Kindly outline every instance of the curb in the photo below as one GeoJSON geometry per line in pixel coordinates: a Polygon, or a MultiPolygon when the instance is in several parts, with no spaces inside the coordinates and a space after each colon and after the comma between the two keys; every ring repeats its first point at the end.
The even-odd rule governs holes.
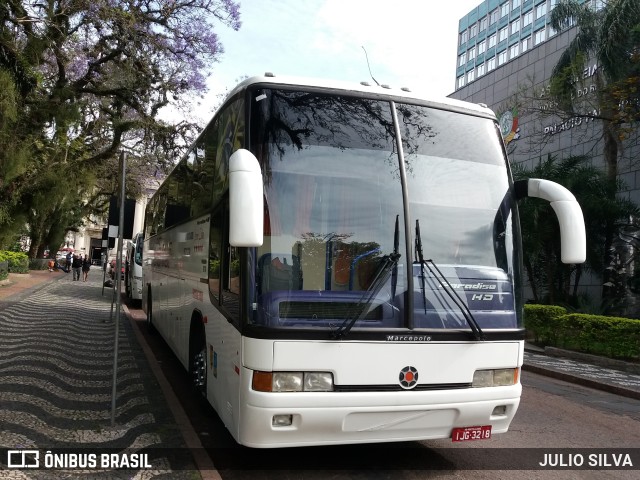
{"type": "Polygon", "coordinates": [[[151,350],[144,339],[138,325],[128,307],[122,302],[122,308],[131,325],[137,340],[155,377],[159,384],[169,408],[171,411],[178,426],[187,447],[191,451],[194,462],[202,480],[223,480],[204,448],[197,434],[193,428],[186,413],[171,386],[162,372],[151,350]]]}
{"type": "Polygon", "coordinates": [[[565,358],[581,362],[595,365],[606,368],[623,371],[635,375],[640,375],[640,364],[628,362],[611,358],[590,354],[557,348],[548,346],[544,348],[544,354],[551,357],[565,358]]]}
{"type": "Polygon", "coordinates": [[[615,394],[638,400],[640,400],[640,392],[635,390],[594,380],[588,378],[570,374],[539,366],[523,364],[522,370],[528,371],[564,381],[615,394]]]}
{"type": "MultiPolygon", "coordinates": [[[[583,376],[558,370],[545,366],[536,365],[528,363],[525,361],[522,366],[522,371],[528,371],[567,382],[584,386],[594,389],[623,396],[629,398],[640,400],[640,391],[635,389],[613,384],[583,376]]],[[[533,354],[540,355],[550,358],[566,358],[559,355],[548,355],[544,352],[536,349],[525,348],[525,351],[533,354]]]]}

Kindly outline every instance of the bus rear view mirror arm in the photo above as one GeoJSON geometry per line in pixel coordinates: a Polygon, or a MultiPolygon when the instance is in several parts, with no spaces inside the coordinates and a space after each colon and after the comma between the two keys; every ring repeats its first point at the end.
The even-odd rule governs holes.
{"type": "MultiPolygon", "coordinates": [[[[558,219],[561,236],[561,259],[563,263],[583,263],[586,258],[586,238],[583,214],[580,206],[571,192],[560,184],[545,179],[528,179],[516,181],[514,186],[517,199],[528,197],[535,197],[549,201],[558,219]]],[[[536,232],[528,232],[534,234],[536,232]]]]}
{"type": "Polygon", "coordinates": [[[263,184],[261,170],[257,159],[252,153],[245,149],[239,149],[230,156],[229,163],[229,245],[236,247],[254,247],[261,246],[263,242],[263,184]]]}

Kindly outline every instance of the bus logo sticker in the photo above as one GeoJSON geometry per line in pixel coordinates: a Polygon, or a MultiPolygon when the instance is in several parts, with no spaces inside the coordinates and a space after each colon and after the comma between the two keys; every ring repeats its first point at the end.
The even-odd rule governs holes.
{"type": "Polygon", "coordinates": [[[399,382],[402,388],[407,389],[411,389],[417,384],[418,378],[418,372],[416,368],[412,366],[406,366],[400,371],[399,378],[399,382]]]}

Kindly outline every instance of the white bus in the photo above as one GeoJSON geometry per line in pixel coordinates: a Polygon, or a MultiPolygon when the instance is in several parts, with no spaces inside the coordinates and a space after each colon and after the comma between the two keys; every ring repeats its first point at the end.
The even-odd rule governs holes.
{"type": "Polygon", "coordinates": [[[143,241],[143,233],[137,233],[127,246],[125,262],[125,291],[128,298],[136,302],[142,301],[142,263],[143,241]]]}
{"type": "Polygon", "coordinates": [[[516,199],[529,195],[551,201],[562,230],[563,262],[584,262],[585,244],[583,215],[573,195],[559,185],[539,179],[513,183],[495,115],[485,107],[447,99],[435,101],[407,91],[366,85],[349,85],[264,75],[240,83],[149,202],[145,216],[143,305],[150,328],[158,330],[192,377],[194,388],[207,398],[237,442],[250,447],[283,447],[450,438],[455,441],[482,439],[507,431],[520,402],[524,336],[521,273],[522,252],[516,199]]]}

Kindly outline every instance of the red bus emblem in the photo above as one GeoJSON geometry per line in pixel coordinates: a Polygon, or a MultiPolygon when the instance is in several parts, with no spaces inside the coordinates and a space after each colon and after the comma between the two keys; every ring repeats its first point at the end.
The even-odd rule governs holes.
{"type": "Polygon", "coordinates": [[[399,377],[399,382],[402,388],[407,389],[411,389],[417,384],[418,378],[418,372],[416,368],[412,366],[408,366],[403,368],[400,372],[399,377]]]}

